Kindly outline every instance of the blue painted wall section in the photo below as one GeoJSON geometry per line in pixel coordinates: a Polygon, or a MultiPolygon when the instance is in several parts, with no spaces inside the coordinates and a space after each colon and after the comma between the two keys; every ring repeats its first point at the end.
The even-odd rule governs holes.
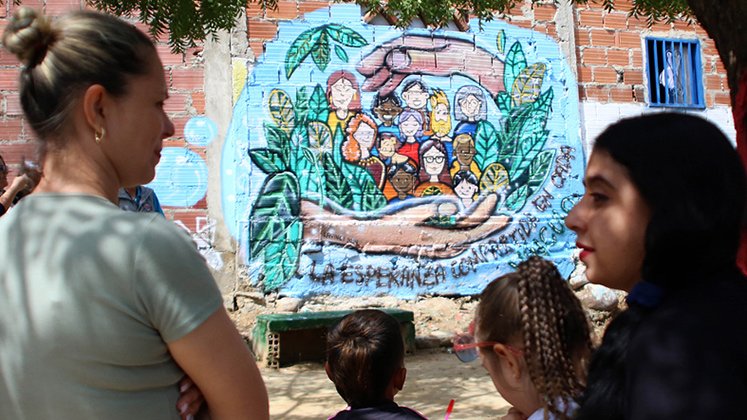
{"type": "Polygon", "coordinates": [[[556,41],[546,36],[499,21],[483,23],[483,29],[465,33],[444,30],[402,29],[364,24],[357,5],[337,5],[306,14],[303,20],[280,22],[277,39],[266,44],[266,53],[257,61],[235,106],[222,157],[221,176],[224,220],[239,244],[240,258],[252,281],[264,288],[295,296],[325,293],[350,296],[388,294],[405,298],[425,294],[474,294],[529,255],[539,254],[554,261],[566,277],[571,272],[574,235],[563,226],[564,217],[581,194],[584,159],[579,133],[577,85],[556,41]]]}

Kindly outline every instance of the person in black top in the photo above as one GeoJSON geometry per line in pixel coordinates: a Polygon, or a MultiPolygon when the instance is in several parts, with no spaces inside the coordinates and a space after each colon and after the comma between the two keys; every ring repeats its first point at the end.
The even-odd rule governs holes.
{"type": "Polygon", "coordinates": [[[327,339],[327,359],[325,363],[325,369],[341,397],[348,403],[349,407],[330,418],[336,420],[356,419],[361,420],[419,420],[425,418],[414,410],[399,406],[394,401],[394,396],[403,388],[406,377],[406,370],[404,366],[404,344],[399,323],[394,317],[378,310],[359,310],[346,316],[329,333],[327,339]]]}
{"type": "Polygon", "coordinates": [[[591,359],[586,390],[581,400],[576,419],[728,419],[744,417],[743,400],[747,392],[747,282],[737,267],[736,258],[745,206],[745,174],[736,151],[720,130],[704,119],[686,114],[658,113],[619,121],[603,132],[596,141],[585,175],[586,192],[567,217],[566,224],[577,233],[581,261],[586,264],[588,280],[627,292],[628,308],[616,317],[607,328],[602,343],[591,359]]]}

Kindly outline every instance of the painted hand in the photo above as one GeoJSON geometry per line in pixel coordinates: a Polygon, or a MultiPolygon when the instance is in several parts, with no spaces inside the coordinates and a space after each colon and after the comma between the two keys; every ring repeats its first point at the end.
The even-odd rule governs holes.
{"type": "Polygon", "coordinates": [[[484,238],[506,227],[510,220],[509,216],[493,214],[498,202],[498,195],[492,194],[486,196],[467,213],[460,213],[455,197],[441,197],[431,200],[420,200],[413,205],[376,218],[360,218],[350,215],[336,214],[310,201],[301,200],[301,215],[304,225],[304,240],[332,242],[367,253],[393,253],[434,258],[449,258],[460,254],[466,250],[469,244],[484,238]],[[432,218],[439,217],[454,217],[454,223],[447,227],[434,226],[428,223],[432,218]]]}
{"type": "Polygon", "coordinates": [[[490,92],[493,97],[504,88],[503,80],[504,64],[499,58],[468,40],[447,36],[429,36],[406,34],[378,46],[358,63],[356,70],[367,78],[362,87],[363,91],[379,92],[382,96],[389,94],[409,75],[428,75],[446,77],[457,75],[468,77],[490,92]]]}

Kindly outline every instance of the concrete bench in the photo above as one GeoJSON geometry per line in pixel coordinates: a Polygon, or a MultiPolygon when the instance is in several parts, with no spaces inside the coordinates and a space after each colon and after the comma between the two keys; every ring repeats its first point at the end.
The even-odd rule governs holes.
{"type": "MultiPolygon", "coordinates": [[[[251,337],[252,347],[257,360],[269,367],[277,368],[304,361],[323,361],[325,357],[327,332],[338,323],[345,316],[349,314],[354,310],[307,312],[298,313],[264,314],[257,317],[256,324],[252,331],[251,337]]],[[[411,353],[415,351],[415,333],[413,312],[399,309],[379,309],[391,315],[400,322],[406,352],[411,353]]]]}

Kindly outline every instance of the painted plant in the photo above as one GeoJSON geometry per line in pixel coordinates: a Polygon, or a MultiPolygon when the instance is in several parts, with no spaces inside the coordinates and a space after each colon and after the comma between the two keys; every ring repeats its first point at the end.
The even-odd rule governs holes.
{"type": "Polygon", "coordinates": [[[399,30],[350,22],[344,15],[358,12],[357,8],[343,5],[330,8],[340,13],[338,22],[319,19],[319,25],[308,15],[304,26],[284,32],[281,24],[278,38],[287,40],[276,49],[270,47],[244,90],[247,114],[242,117],[248,139],[235,138],[243,132],[233,127],[223,154],[230,162],[233,216],[240,244],[247,245],[245,260],[253,276],[267,291],[279,289],[292,295],[329,291],[342,294],[393,293],[475,293],[491,278],[532,252],[558,258],[570,255],[562,218],[580,190],[578,179],[583,163],[577,138],[562,130],[553,137],[548,123],[555,118],[554,126],[574,124],[573,118],[555,116],[554,106],[563,106],[562,114],[577,112],[564,88],[564,101],[555,101],[555,91],[573,80],[560,70],[561,56],[551,61],[537,54],[538,45],[546,45],[526,36],[529,31],[504,24],[492,33],[465,34],[446,31],[399,30]],[[477,188],[462,185],[474,195],[465,199],[454,192],[454,180],[477,179],[477,188]],[[271,83],[259,80],[265,74],[279,79],[271,83]],[[490,48],[481,41],[491,36],[490,48]],[[248,159],[235,155],[243,149],[248,159]]]}

